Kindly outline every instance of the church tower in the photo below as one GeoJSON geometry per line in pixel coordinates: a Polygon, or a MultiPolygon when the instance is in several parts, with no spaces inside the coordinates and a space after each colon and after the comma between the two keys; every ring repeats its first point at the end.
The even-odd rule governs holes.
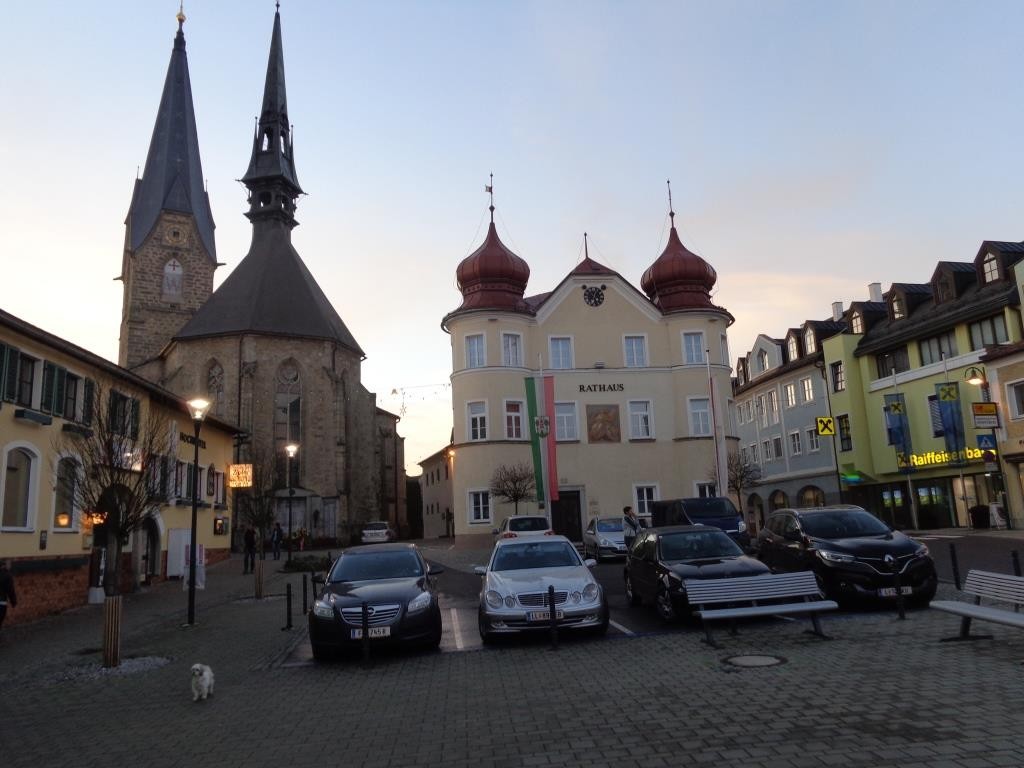
{"type": "Polygon", "coordinates": [[[136,180],[126,222],[126,234],[120,279],[123,283],[123,301],[118,364],[134,369],[155,358],[212,293],[214,272],[217,267],[213,217],[204,184],[183,30],[185,15],[179,11],[177,31],[142,178],[136,180]]]}

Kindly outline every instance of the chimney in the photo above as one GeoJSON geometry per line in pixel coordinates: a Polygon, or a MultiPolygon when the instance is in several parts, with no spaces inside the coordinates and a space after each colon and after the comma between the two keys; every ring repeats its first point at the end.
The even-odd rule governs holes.
{"type": "Polygon", "coordinates": [[[841,321],[843,313],[843,305],[842,301],[832,302],[832,313],[833,321],[837,322],[841,321]]]}
{"type": "Polygon", "coordinates": [[[881,303],[883,300],[882,296],[881,283],[875,282],[868,285],[869,295],[869,300],[872,302],[881,303]]]}

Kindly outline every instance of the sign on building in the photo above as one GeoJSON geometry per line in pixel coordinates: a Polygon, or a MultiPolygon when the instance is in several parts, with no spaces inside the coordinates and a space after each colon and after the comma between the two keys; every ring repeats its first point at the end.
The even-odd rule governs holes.
{"type": "Polygon", "coordinates": [[[229,467],[229,481],[228,486],[231,488],[248,488],[252,487],[253,464],[231,464],[229,467]]]}
{"type": "Polygon", "coordinates": [[[973,423],[975,428],[1000,428],[999,419],[998,415],[997,404],[993,402],[976,402],[972,404],[973,423]]]}

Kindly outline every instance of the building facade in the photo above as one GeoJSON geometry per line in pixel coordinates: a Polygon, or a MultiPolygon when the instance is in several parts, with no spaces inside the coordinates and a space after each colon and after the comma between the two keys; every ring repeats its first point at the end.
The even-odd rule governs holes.
{"type": "Polygon", "coordinates": [[[453,486],[452,477],[454,468],[455,452],[454,447],[449,445],[418,463],[422,470],[419,482],[422,505],[422,534],[424,538],[432,538],[449,537],[453,536],[454,518],[453,486]]]}
{"type": "Polygon", "coordinates": [[[245,434],[236,449],[237,462],[273,462],[279,521],[313,537],[352,538],[365,520],[388,519],[399,531],[403,527],[405,487],[403,438],[398,434],[398,417],[376,408],[376,397],[361,384],[363,351],[292,245],[297,199],[303,192],[298,180],[287,100],[280,12],[274,18],[262,103],[255,132],[243,138],[250,160],[241,180],[247,188],[252,237],[250,250],[215,291],[212,284],[217,262],[212,211],[205,195],[181,16],[143,176],[137,180],[127,219],[122,271],[124,295],[119,362],[154,382],[185,397],[204,396],[212,400],[215,415],[239,425],[245,434]],[[287,460],[284,448],[291,443],[299,447],[294,458],[287,460]]]}
{"type": "MultiPolygon", "coordinates": [[[[0,498],[4,503],[0,520],[0,558],[12,560],[19,598],[18,607],[8,613],[8,622],[24,622],[87,603],[91,589],[100,588],[105,531],[96,510],[82,509],[72,488],[84,470],[79,440],[97,428],[97,408],[121,414],[132,439],[126,444],[138,446],[140,424],[144,431],[154,411],[167,434],[157,441],[163,449],[151,464],[162,501],[149,510],[123,550],[121,589],[183,574],[185,548],[190,540],[195,438],[189,413],[182,399],[129,371],[0,310],[0,457],[6,470],[0,478],[0,498]]],[[[213,417],[202,424],[199,452],[197,543],[210,563],[228,556],[231,494],[225,483],[236,429],[213,417]]]]}
{"type": "Polygon", "coordinates": [[[643,515],[653,500],[717,494],[725,471],[727,440],[736,440],[728,423],[732,411],[727,329],[734,318],[711,301],[710,292],[717,278],[713,267],[681,244],[673,222],[665,250],[644,274],[640,291],[616,272],[586,257],[549,292],[525,296],[530,267],[500,241],[492,220],[484,243],[458,266],[457,277],[463,303],[443,319],[442,327],[451,335],[454,436],[449,452],[454,535],[491,532],[516,506],[501,500],[490,489],[496,467],[534,466],[531,436],[544,423],[531,420],[525,380],[540,376],[550,378],[549,432],[554,436],[547,465],[552,490],[549,510],[536,500],[518,504],[519,514],[548,514],[555,530],[577,540],[591,516],[621,516],[624,505],[632,505],[643,515]]]}

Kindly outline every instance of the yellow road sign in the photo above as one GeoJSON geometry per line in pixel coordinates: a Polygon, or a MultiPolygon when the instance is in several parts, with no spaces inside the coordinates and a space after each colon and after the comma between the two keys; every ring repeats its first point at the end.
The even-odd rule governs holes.
{"type": "Polygon", "coordinates": [[[947,383],[939,386],[939,399],[943,401],[955,401],[959,399],[958,386],[956,383],[947,383]]]}
{"type": "Polygon", "coordinates": [[[889,410],[890,414],[897,415],[903,414],[904,410],[904,406],[902,402],[895,401],[889,404],[889,410]]]}
{"type": "Polygon", "coordinates": [[[817,434],[823,436],[835,436],[835,428],[834,419],[831,417],[816,417],[817,434]]]}

